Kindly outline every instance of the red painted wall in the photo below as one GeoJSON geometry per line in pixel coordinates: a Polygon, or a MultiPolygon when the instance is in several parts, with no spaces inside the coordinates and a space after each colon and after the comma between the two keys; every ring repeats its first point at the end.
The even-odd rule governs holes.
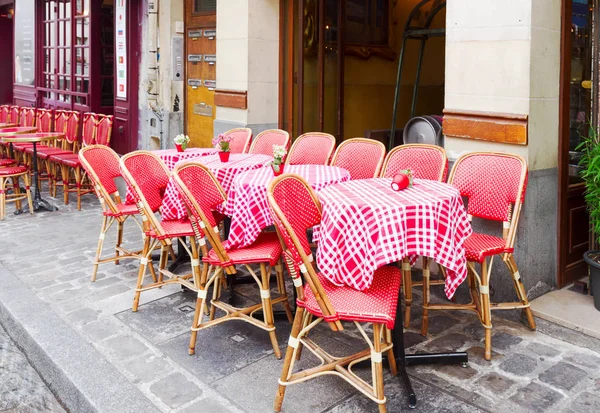
{"type": "Polygon", "coordinates": [[[13,72],[13,20],[6,17],[0,17],[0,79],[3,79],[0,82],[0,104],[13,103],[13,84],[12,79],[14,79],[13,72]]]}

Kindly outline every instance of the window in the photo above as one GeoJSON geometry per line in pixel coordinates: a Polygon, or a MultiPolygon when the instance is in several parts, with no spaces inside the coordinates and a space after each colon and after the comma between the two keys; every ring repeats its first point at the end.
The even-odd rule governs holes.
{"type": "Polygon", "coordinates": [[[205,14],[212,13],[216,12],[216,0],[194,0],[194,13],[201,14],[205,14]]]}
{"type": "Polygon", "coordinates": [[[34,52],[35,30],[35,0],[18,0],[15,5],[15,19],[14,26],[19,29],[14,31],[15,41],[15,83],[21,85],[34,85],[35,79],[35,56],[34,52]]]}

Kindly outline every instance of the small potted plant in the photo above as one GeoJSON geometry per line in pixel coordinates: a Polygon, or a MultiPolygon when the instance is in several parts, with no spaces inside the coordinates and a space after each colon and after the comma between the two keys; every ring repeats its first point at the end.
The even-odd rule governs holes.
{"type": "MultiPolygon", "coordinates": [[[[576,150],[581,153],[581,158],[579,164],[581,168],[579,175],[584,180],[586,187],[585,198],[589,213],[589,220],[597,240],[600,242],[600,139],[596,130],[591,125],[587,137],[582,135],[582,141],[576,150]]],[[[589,250],[584,255],[584,259],[589,266],[590,289],[594,299],[594,305],[596,309],[600,311],[600,250],[589,250]]]]}
{"type": "Polygon", "coordinates": [[[181,134],[180,134],[175,137],[174,141],[176,148],[178,152],[184,152],[187,147],[190,141],[190,139],[187,135],[181,134]]]}
{"type": "Polygon", "coordinates": [[[281,145],[273,145],[273,160],[271,164],[273,171],[275,176],[278,176],[282,174],[284,170],[284,160],[287,153],[285,146],[281,145]]]}
{"type": "Polygon", "coordinates": [[[216,138],[213,139],[213,144],[218,151],[219,159],[220,157],[221,162],[228,162],[230,155],[230,143],[232,140],[231,136],[228,136],[223,134],[219,134],[216,138]]]}

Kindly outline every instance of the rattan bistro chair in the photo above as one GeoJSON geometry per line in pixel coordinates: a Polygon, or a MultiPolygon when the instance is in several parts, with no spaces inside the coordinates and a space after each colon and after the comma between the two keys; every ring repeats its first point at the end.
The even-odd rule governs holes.
{"type": "Polygon", "coordinates": [[[281,359],[281,354],[276,337],[272,305],[282,303],[291,324],[292,316],[284,283],[281,255],[282,249],[276,232],[263,232],[253,244],[243,248],[224,250],[214,213],[216,207],[226,201],[226,194],[214,175],[204,166],[194,161],[177,166],[173,174],[180,193],[188,209],[192,224],[203,251],[203,264],[202,274],[198,284],[198,295],[189,349],[189,354],[194,354],[198,331],[226,321],[239,320],[247,322],[268,332],[275,356],[281,359]],[[224,274],[235,274],[235,265],[244,265],[259,287],[261,303],[244,308],[237,308],[220,300],[224,274]],[[210,311],[209,320],[203,322],[203,310],[206,305],[208,288],[213,285],[213,296],[210,302],[210,311]],[[271,268],[275,268],[279,296],[272,298],[270,291],[271,268]],[[262,309],[264,321],[253,318],[252,314],[262,309]],[[215,309],[225,311],[225,316],[215,319],[215,309]],[[257,264],[260,268],[260,276],[250,267],[257,264]],[[207,238],[212,248],[209,252],[204,238],[207,238]]]}
{"type": "Polygon", "coordinates": [[[363,138],[354,138],[343,141],[338,147],[331,161],[331,165],[346,169],[350,174],[352,180],[374,178],[378,176],[385,156],[385,146],[380,142],[375,140],[363,138]]]}
{"type": "Polygon", "coordinates": [[[197,287],[191,283],[190,279],[199,279],[199,257],[195,234],[189,220],[181,221],[169,221],[159,220],[155,214],[161,206],[163,195],[170,178],[169,170],[162,160],[154,153],[147,151],[136,151],[124,155],[120,160],[120,168],[121,174],[128,185],[132,189],[136,204],[141,215],[144,231],[144,244],[140,259],[140,264],[136,289],[132,308],[135,313],[138,309],[141,292],[161,287],[168,284],[180,284],[193,291],[197,291],[197,287]],[[175,274],[165,269],[169,253],[174,258],[172,239],[177,239],[189,255],[193,273],[180,275],[175,274]],[[161,248],[158,278],[152,262],[152,252],[159,247],[161,248]],[[144,284],[145,273],[149,267],[154,282],[150,284],[144,284]],[[189,237],[191,250],[187,246],[184,237],[189,237]],[[164,280],[165,274],[168,279],[164,280]]]}
{"type": "MultiPolygon", "coordinates": [[[[466,255],[468,262],[468,280],[472,301],[468,304],[429,304],[429,299],[424,304],[423,329],[426,333],[429,310],[471,310],[477,313],[485,330],[485,341],[484,356],[486,360],[491,360],[491,310],[523,309],[530,327],[536,329],[535,322],[519,271],[513,255],[518,222],[525,193],[527,177],[527,162],[520,156],[511,154],[487,152],[488,153],[469,153],[457,159],[449,178],[449,183],[458,189],[463,197],[467,197],[467,211],[470,218],[475,217],[502,223],[502,237],[474,232],[465,242],[466,255]],[[512,276],[515,289],[519,302],[492,304],[490,300],[490,279],[493,257],[500,255],[512,276]],[[478,262],[481,267],[481,273],[477,272],[475,266],[478,262]]],[[[424,278],[424,290],[429,298],[428,278],[424,278]]]]}
{"type": "Polygon", "coordinates": [[[15,202],[17,210],[21,210],[21,201],[27,198],[30,214],[33,214],[33,208],[32,199],[30,191],[30,186],[29,173],[27,168],[23,166],[8,166],[0,168],[0,220],[4,220],[5,216],[5,206],[7,202],[15,202]],[[19,183],[19,178],[23,178],[26,193],[22,195],[19,183]],[[12,193],[7,194],[7,180],[12,180],[12,193]]]}
{"type": "Polygon", "coordinates": [[[103,219],[91,277],[91,281],[95,282],[99,264],[111,262],[118,264],[121,259],[141,258],[141,251],[134,252],[122,247],[124,221],[131,217],[143,232],[143,228],[136,218],[139,213],[136,204],[126,204],[122,202],[115,182],[115,178],[121,177],[118,154],[106,145],[92,145],[81,149],[79,155],[81,163],[93,185],[103,210],[103,219]],[[104,241],[106,233],[115,222],[117,223],[117,235],[114,255],[109,257],[101,258],[104,241]]]}
{"type": "Polygon", "coordinates": [[[288,132],[278,129],[269,129],[271,130],[266,130],[258,134],[253,140],[248,153],[253,154],[259,154],[273,156],[273,145],[278,145],[283,146],[287,149],[289,145],[289,140],[290,140],[288,132]]]}
{"type": "Polygon", "coordinates": [[[336,146],[335,136],[326,133],[316,132],[310,132],[301,135],[294,141],[285,160],[286,165],[310,164],[321,165],[327,165],[336,146]]]}
{"type": "Polygon", "coordinates": [[[302,274],[305,282],[304,289],[299,292],[294,322],[290,336],[274,405],[274,410],[280,412],[287,386],[325,375],[334,375],[342,378],[379,405],[379,412],[386,412],[382,364],[382,353],[387,352],[392,374],[396,376],[397,370],[391,337],[391,330],[394,326],[398,294],[401,286],[401,275],[399,270],[391,265],[376,270],[372,286],[367,291],[358,291],[348,286],[337,287],[315,270],[306,233],[307,229],[319,224],[321,220],[321,208],[316,194],[300,176],[286,173],[271,182],[268,189],[268,198],[275,224],[288,250],[287,257],[295,262],[302,274]],[[353,322],[368,345],[366,349],[346,357],[334,357],[307,336],[312,329],[325,320],[334,332],[343,330],[342,321],[353,322]],[[321,360],[321,365],[293,373],[294,364],[303,346],[321,360]],[[371,359],[372,373],[372,383],[365,382],[351,370],[355,363],[371,359]],[[373,323],[373,340],[369,338],[360,323],[373,323]]]}
{"type": "Polygon", "coordinates": [[[49,180],[50,192],[55,198],[58,179],[61,175],[59,161],[52,156],[74,154],[78,148],[78,142],[77,138],[79,129],[80,119],[79,113],[74,111],[69,111],[55,110],[54,132],[65,133],[65,138],[55,140],[55,147],[51,147],[40,149],[37,154],[39,159],[43,161],[46,169],[49,175],[49,180]]]}
{"type": "Polygon", "coordinates": [[[252,139],[252,130],[249,128],[237,128],[226,131],[224,135],[233,138],[229,145],[230,147],[230,152],[234,154],[247,153],[250,147],[252,139]]]}
{"type": "MultiPolygon", "coordinates": [[[[397,147],[390,151],[385,160],[381,173],[381,177],[388,178],[392,178],[399,172],[403,170],[411,170],[414,178],[433,180],[442,182],[446,180],[448,168],[448,162],[445,150],[441,146],[422,144],[405,144],[397,147]]],[[[417,286],[419,287],[423,286],[423,282],[412,282],[412,268],[410,262],[410,258],[406,257],[403,261],[402,265],[404,286],[403,290],[405,302],[404,324],[407,329],[410,325],[412,300],[412,288],[417,286]]],[[[423,256],[423,278],[430,278],[430,258],[423,256]]],[[[444,284],[444,280],[431,280],[430,284],[437,285],[444,284]]],[[[445,270],[440,266],[442,272],[445,270]]]]}

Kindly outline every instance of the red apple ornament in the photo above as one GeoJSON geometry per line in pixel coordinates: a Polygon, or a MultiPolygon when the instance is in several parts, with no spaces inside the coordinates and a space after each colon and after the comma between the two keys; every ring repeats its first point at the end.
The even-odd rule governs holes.
{"type": "Polygon", "coordinates": [[[412,172],[409,170],[403,170],[394,176],[392,181],[391,186],[394,191],[399,191],[412,186],[412,172]]]}

